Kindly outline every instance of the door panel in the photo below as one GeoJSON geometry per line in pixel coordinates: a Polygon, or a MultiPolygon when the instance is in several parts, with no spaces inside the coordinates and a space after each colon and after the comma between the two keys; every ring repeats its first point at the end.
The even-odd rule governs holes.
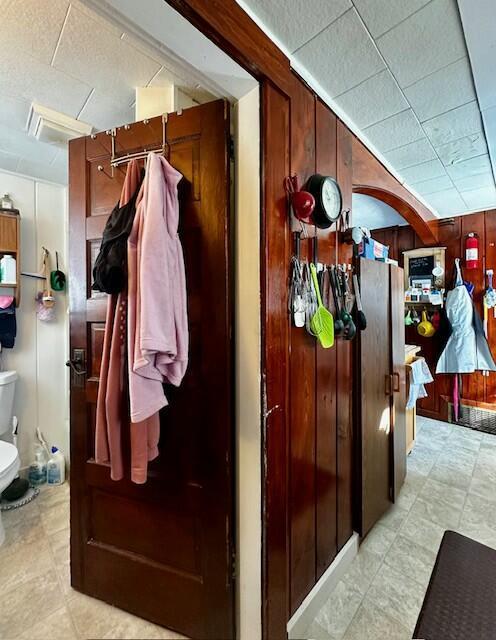
{"type": "Polygon", "coordinates": [[[361,437],[361,505],[360,509],[361,533],[364,537],[390,506],[390,479],[389,474],[390,462],[391,396],[390,355],[389,350],[390,331],[389,318],[389,265],[376,261],[360,259],[360,288],[363,307],[367,320],[367,329],[359,333],[358,342],[360,369],[358,373],[360,394],[359,400],[361,437]]]}
{"type": "Polygon", "coordinates": [[[393,397],[391,422],[393,439],[392,448],[393,454],[392,458],[393,470],[392,478],[393,484],[393,496],[395,501],[398,496],[406,475],[406,377],[405,354],[405,334],[404,315],[405,311],[404,298],[404,273],[402,269],[394,265],[390,265],[390,295],[391,329],[391,360],[393,379],[393,397]]]}
{"type": "MultiPolygon", "coordinates": [[[[149,465],[147,484],[134,486],[128,477],[114,483],[106,465],[97,465],[94,460],[95,415],[106,312],[106,296],[91,291],[91,268],[98,251],[105,223],[120,194],[126,167],[110,169],[110,136],[103,133],[70,143],[71,348],[85,349],[88,373],[83,385],[71,384],[71,561],[72,583],[76,589],[195,638],[234,638],[232,559],[233,555],[233,525],[231,285],[229,205],[229,109],[222,100],[169,115],[167,130],[171,164],[185,176],[180,185],[180,236],[185,256],[190,340],[189,368],[180,389],[166,387],[169,406],[161,412],[160,456],[149,465]]],[[[117,153],[160,146],[162,138],[162,119],[156,118],[116,130],[117,153]]],[[[129,430],[124,428],[123,447],[125,466],[129,470],[129,430]]]]}

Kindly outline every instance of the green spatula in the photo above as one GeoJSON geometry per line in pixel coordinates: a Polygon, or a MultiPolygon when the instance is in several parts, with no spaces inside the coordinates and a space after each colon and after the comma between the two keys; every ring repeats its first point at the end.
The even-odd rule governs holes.
{"type": "Polygon", "coordinates": [[[322,347],[326,349],[332,347],[334,343],[334,320],[332,315],[323,305],[319,286],[318,282],[316,268],[312,262],[310,265],[311,274],[317,298],[318,306],[317,310],[311,319],[311,330],[318,339],[322,347]]]}

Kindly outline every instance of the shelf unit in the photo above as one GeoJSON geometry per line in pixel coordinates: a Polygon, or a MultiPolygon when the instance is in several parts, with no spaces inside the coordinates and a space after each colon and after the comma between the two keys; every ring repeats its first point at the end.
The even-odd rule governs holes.
{"type": "Polygon", "coordinates": [[[14,286],[9,284],[0,283],[0,289],[14,289],[14,294],[16,307],[18,307],[20,302],[20,286],[21,282],[20,277],[20,217],[17,210],[13,210],[9,212],[5,210],[0,210],[0,257],[6,254],[12,255],[16,260],[16,283],[14,286]]]}

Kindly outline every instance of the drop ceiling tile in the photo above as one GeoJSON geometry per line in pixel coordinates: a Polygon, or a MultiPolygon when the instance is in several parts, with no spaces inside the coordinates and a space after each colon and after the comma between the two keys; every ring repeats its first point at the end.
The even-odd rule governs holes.
{"type": "Polygon", "coordinates": [[[57,154],[58,148],[38,141],[30,136],[25,132],[18,131],[5,125],[0,125],[0,150],[23,157],[35,158],[40,162],[48,164],[52,162],[57,154]]]}
{"type": "Polygon", "coordinates": [[[55,182],[59,184],[67,184],[68,180],[67,175],[67,170],[66,170],[33,160],[24,158],[21,158],[17,169],[17,173],[21,173],[31,177],[52,182],[55,182]]]}
{"type": "Polygon", "coordinates": [[[135,121],[135,111],[129,102],[118,103],[112,98],[97,90],[95,90],[81,112],[79,118],[79,120],[89,123],[97,130],[105,130],[135,121]]]}
{"type": "Polygon", "coordinates": [[[347,12],[294,54],[296,58],[310,72],[328,93],[332,97],[337,96],[352,88],[385,68],[384,63],[377,51],[373,42],[363,25],[355,10],[353,9],[347,12]]]}
{"type": "Polygon", "coordinates": [[[377,147],[377,149],[384,153],[419,140],[425,138],[425,134],[414,115],[412,109],[407,109],[376,124],[364,129],[363,133],[371,143],[377,147]]]}
{"type": "Polygon", "coordinates": [[[484,123],[484,128],[487,138],[486,138],[493,167],[493,170],[496,176],[496,106],[482,111],[482,115],[484,123]]]}
{"type": "Polygon", "coordinates": [[[446,170],[453,180],[462,179],[466,177],[491,172],[491,165],[488,154],[469,159],[446,168],[446,170]]]}
{"type": "Polygon", "coordinates": [[[427,138],[424,138],[384,154],[386,158],[397,171],[402,170],[437,158],[436,153],[427,138]]]}
{"type": "Polygon", "coordinates": [[[461,58],[466,55],[466,51],[462,28],[457,9],[456,0],[434,0],[379,38],[376,43],[401,87],[407,87],[431,73],[461,58]]]}
{"type": "Polygon", "coordinates": [[[467,207],[466,204],[456,189],[452,188],[447,190],[438,192],[430,195],[426,198],[427,202],[442,216],[447,216],[454,215],[465,212],[467,207]]]}
{"type": "Polygon", "coordinates": [[[2,33],[0,40],[0,59],[7,50],[21,51],[40,61],[50,65],[69,5],[69,0],[51,0],[47,1],[33,0],[4,0],[1,4],[1,11],[2,33]]]}
{"type": "Polygon", "coordinates": [[[446,173],[445,175],[416,183],[412,183],[412,187],[422,196],[426,196],[430,194],[454,188],[453,187],[453,182],[449,176],[446,173]]]}
{"type": "Polygon", "coordinates": [[[469,191],[463,191],[461,195],[467,206],[471,210],[475,209],[496,208],[496,187],[491,186],[469,191]]]}
{"type": "Polygon", "coordinates": [[[354,4],[374,38],[377,38],[426,5],[431,0],[394,0],[394,3],[389,0],[354,0],[354,4]]]}
{"type": "Polygon", "coordinates": [[[441,162],[437,158],[402,170],[401,174],[407,183],[412,184],[430,179],[444,176],[446,173],[445,169],[441,162]]]}
{"type": "Polygon", "coordinates": [[[270,0],[248,0],[249,6],[266,27],[292,52],[304,44],[335,20],[352,6],[351,0],[270,0]]]}
{"type": "Polygon", "coordinates": [[[445,144],[482,131],[482,122],[480,112],[476,101],[464,105],[422,123],[423,129],[435,147],[439,147],[445,144]]]}
{"type": "Polygon", "coordinates": [[[452,109],[475,100],[476,96],[470,65],[466,57],[427,76],[410,86],[404,89],[405,96],[421,122],[427,120],[452,109]]]}
{"type": "Polygon", "coordinates": [[[478,189],[488,188],[489,187],[494,186],[494,178],[492,172],[488,172],[475,175],[468,176],[454,180],[455,187],[463,194],[464,191],[468,191],[478,189]]]}
{"type": "Polygon", "coordinates": [[[0,151],[0,168],[5,170],[15,172],[17,168],[19,161],[19,156],[7,153],[0,151]]]}
{"type": "Polygon", "coordinates": [[[147,85],[152,78],[161,68],[160,64],[144,54],[129,43],[109,32],[100,22],[95,20],[88,15],[72,7],[69,13],[54,61],[54,67],[89,84],[118,102],[129,104],[134,96],[135,87],[147,85]]]}
{"type": "Polygon", "coordinates": [[[35,101],[42,105],[64,113],[73,117],[77,116],[90,93],[92,87],[50,66],[37,61],[20,50],[11,50],[2,56],[2,69],[9,69],[9,73],[0,73],[0,96],[8,95],[21,98],[29,102],[35,101]]]}
{"type": "Polygon", "coordinates": [[[487,153],[487,144],[483,132],[479,132],[436,148],[437,154],[445,166],[453,165],[470,158],[482,155],[487,153]]]}
{"type": "Polygon", "coordinates": [[[361,129],[381,121],[408,108],[408,104],[389,71],[384,70],[336,98],[337,103],[354,123],[361,129]]]}
{"type": "Polygon", "coordinates": [[[4,95],[1,100],[0,107],[0,124],[2,124],[17,130],[24,131],[27,123],[31,102],[22,98],[15,97],[4,95]]]}

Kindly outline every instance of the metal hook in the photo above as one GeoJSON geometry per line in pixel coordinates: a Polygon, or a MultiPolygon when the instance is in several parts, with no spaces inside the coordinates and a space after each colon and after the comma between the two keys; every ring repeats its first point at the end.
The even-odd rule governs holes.
{"type": "Polygon", "coordinates": [[[108,178],[113,179],[114,175],[113,174],[113,166],[112,169],[112,174],[107,173],[102,165],[98,165],[97,167],[98,171],[105,174],[108,178]]]}

